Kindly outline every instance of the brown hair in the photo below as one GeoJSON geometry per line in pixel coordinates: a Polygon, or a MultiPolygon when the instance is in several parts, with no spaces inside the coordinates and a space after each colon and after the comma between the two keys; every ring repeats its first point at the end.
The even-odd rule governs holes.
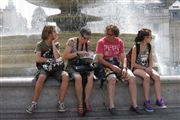
{"type": "Polygon", "coordinates": [[[111,24],[107,26],[106,27],[105,32],[107,35],[107,33],[110,29],[116,37],[118,37],[120,33],[119,28],[115,25],[111,24]]]}
{"type": "Polygon", "coordinates": [[[55,32],[55,26],[49,25],[45,25],[47,26],[44,26],[41,37],[43,39],[41,40],[46,40],[48,38],[49,34],[51,34],[54,30],[55,32]]]}
{"type": "Polygon", "coordinates": [[[151,34],[151,30],[146,28],[142,28],[139,32],[138,30],[138,33],[135,39],[136,44],[138,42],[142,42],[146,36],[150,36],[151,34]]]}

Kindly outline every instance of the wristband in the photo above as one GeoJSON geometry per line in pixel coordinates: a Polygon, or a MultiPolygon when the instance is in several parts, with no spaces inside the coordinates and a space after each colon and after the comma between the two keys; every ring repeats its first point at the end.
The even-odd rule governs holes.
{"type": "Polygon", "coordinates": [[[79,57],[79,55],[77,51],[76,55],[79,57]]]}

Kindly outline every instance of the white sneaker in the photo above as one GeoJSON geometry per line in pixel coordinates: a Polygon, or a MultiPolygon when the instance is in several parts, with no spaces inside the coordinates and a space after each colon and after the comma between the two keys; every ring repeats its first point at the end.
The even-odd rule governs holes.
{"type": "Polygon", "coordinates": [[[36,102],[32,102],[26,109],[26,112],[30,114],[34,112],[37,107],[37,103],[36,102]]]}
{"type": "Polygon", "coordinates": [[[65,112],[66,110],[65,111],[65,107],[64,103],[62,103],[58,102],[58,112],[65,112]]]}

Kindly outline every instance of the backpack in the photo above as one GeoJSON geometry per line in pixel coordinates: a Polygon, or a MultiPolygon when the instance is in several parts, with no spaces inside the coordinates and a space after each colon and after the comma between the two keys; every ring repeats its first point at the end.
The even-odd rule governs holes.
{"type": "MultiPolygon", "coordinates": [[[[131,59],[132,51],[132,47],[129,52],[126,54],[127,62],[127,67],[128,69],[132,69],[131,66],[131,59]]],[[[136,43],[135,46],[136,44],[136,61],[138,56],[138,55],[140,51],[140,44],[136,43]]],[[[151,49],[151,45],[152,44],[148,43],[148,48],[150,54],[151,49]]],[[[149,55],[148,57],[148,63],[149,61],[149,55]]]]}

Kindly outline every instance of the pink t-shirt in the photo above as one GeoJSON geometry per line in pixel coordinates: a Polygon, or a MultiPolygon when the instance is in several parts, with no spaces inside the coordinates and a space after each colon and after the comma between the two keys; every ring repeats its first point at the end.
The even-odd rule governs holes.
{"type": "Polygon", "coordinates": [[[122,40],[119,38],[117,36],[113,42],[109,42],[106,37],[104,37],[100,39],[97,44],[96,49],[96,53],[99,54],[103,54],[105,59],[107,59],[115,57],[119,59],[121,53],[124,53],[124,44],[122,40]]]}

